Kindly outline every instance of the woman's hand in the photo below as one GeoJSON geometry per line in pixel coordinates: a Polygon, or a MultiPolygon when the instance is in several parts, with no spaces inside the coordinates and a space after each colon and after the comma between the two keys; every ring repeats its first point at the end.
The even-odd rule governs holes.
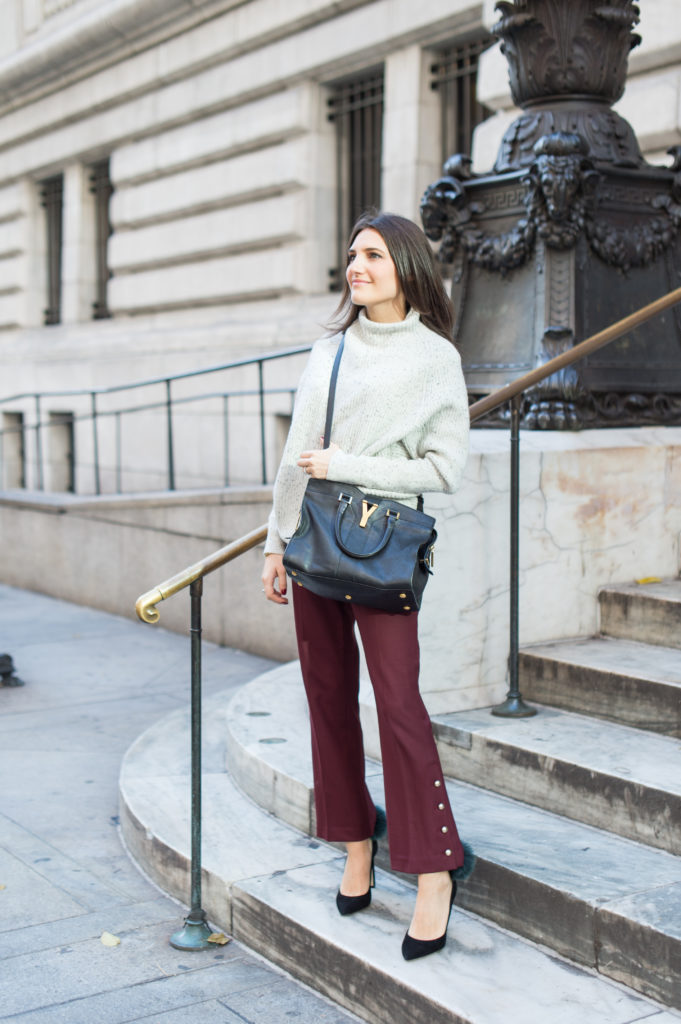
{"type": "Polygon", "coordinates": [[[330,460],[333,453],[340,450],[337,444],[331,443],[328,448],[301,452],[297,465],[305,470],[308,475],[320,479],[326,479],[330,460]]]}
{"type": "Polygon", "coordinates": [[[285,597],[287,589],[287,578],[282,554],[270,553],[265,556],[265,565],[262,576],[263,589],[267,599],[277,604],[287,604],[289,600],[285,597]]]}

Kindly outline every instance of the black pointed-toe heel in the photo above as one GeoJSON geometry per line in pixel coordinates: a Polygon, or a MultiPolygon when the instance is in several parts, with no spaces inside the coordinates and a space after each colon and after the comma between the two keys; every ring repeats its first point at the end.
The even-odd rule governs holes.
{"type": "Polygon", "coordinates": [[[409,961],[429,955],[442,949],[446,945],[447,930],[457,889],[457,883],[454,877],[454,873],[450,872],[452,887],[447,922],[444,933],[438,938],[431,940],[422,940],[416,939],[410,936],[408,930],[404,937],[402,945],[402,954],[405,960],[409,961]]]}
{"type": "Polygon", "coordinates": [[[346,916],[357,912],[369,906],[371,902],[371,890],[375,885],[374,863],[378,848],[378,844],[376,839],[372,839],[372,850],[370,876],[370,886],[366,893],[356,896],[349,896],[342,894],[339,888],[336,897],[336,902],[338,910],[341,915],[346,916]]]}

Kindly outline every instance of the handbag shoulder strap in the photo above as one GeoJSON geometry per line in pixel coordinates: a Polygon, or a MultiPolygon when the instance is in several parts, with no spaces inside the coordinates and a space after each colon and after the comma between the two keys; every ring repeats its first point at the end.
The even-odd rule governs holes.
{"type": "Polygon", "coordinates": [[[330,379],[324,434],[324,448],[328,448],[330,443],[337,378],[345,340],[345,333],[343,333],[335,358],[330,379]]]}
{"type": "MultiPolygon", "coordinates": [[[[345,331],[340,341],[333,365],[330,380],[324,434],[324,448],[328,448],[330,443],[336,387],[339,369],[343,351],[345,338],[345,331]]],[[[417,497],[417,510],[423,512],[423,497],[420,493],[417,497]]]]}

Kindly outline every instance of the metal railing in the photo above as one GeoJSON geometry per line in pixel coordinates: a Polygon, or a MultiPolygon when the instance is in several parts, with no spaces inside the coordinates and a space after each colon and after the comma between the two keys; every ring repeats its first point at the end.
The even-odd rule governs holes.
{"type": "MultiPolygon", "coordinates": [[[[235,399],[255,398],[257,408],[260,470],[260,483],[268,483],[266,420],[266,399],[271,396],[289,395],[292,402],[296,387],[265,387],[265,364],[309,353],[311,344],[253,357],[248,357],[200,369],[165,376],[149,378],[131,383],[87,389],[68,389],[16,394],[0,399],[0,407],[13,412],[22,411],[27,402],[32,406],[32,422],[0,429],[0,456],[6,439],[21,434],[23,451],[28,452],[27,437],[34,436],[36,490],[45,490],[45,457],[43,440],[46,432],[55,428],[54,418],[44,416],[45,405],[56,400],[69,398],[86,405],[87,411],[70,413],[72,425],[91,421],[92,469],[95,495],[102,494],[102,467],[100,455],[100,427],[102,420],[109,418],[114,420],[114,457],[113,472],[116,493],[122,493],[122,420],[124,416],[161,411],[164,419],[166,457],[164,473],[168,490],[176,490],[177,482],[174,413],[179,406],[191,403],[221,400],[222,408],[224,454],[221,478],[216,484],[230,486],[229,437],[230,408],[235,399]],[[245,369],[255,368],[256,378],[255,387],[226,389],[180,396],[173,393],[178,382],[245,369]],[[163,398],[111,409],[102,409],[104,396],[132,393],[147,388],[161,388],[163,398]]],[[[77,467],[74,460],[73,472],[75,477],[77,467]]]]}
{"type": "MultiPolygon", "coordinates": [[[[142,621],[153,623],[159,620],[158,603],[189,586],[191,599],[191,842],[191,909],[182,929],[171,936],[170,943],[177,948],[188,950],[208,948],[209,931],[201,898],[201,608],[202,582],[204,577],[264,541],[268,526],[263,525],[238,540],[229,544],[148,591],[137,600],[136,611],[142,621]]],[[[504,702],[492,709],[492,713],[504,717],[525,717],[536,714],[536,709],[525,704],[520,693],[518,679],[519,625],[519,432],[521,397],[524,392],[558,371],[584,358],[643,323],[681,301],[681,288],[677,288],[659,299],[618,321],[539,367],[471,405],[469,410],[471,422],[510,402],[511,477],[510,482],[510,589],[509,664],[509,688],[504,702]]]]}

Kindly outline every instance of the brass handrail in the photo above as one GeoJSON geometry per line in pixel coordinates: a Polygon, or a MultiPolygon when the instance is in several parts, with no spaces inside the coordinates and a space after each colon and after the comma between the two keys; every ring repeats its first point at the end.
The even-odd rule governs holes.
{"type": "MultiPolygon", "coordinates": [[[[472,404],[469,410],[471,422],[512,399],[551,375],[596,351],[627,332],[681,301],[681,286],[600,331],[538,367],[472,404]]],[[[139,618],[148,623],[156,623],[160,617],[156,604],[261,543],[267,535],[267,525],[264,524],[175,575],[138,598],[136,608],[139,618]]]]}
{"type": "Polygon", "coordinates": [[[223,547],[183,570],[139,597],[135,606],[138,617],[143,621],[149,623],[157,623],[160,617],[156,604],[178,592],[264,541],[267,534],[267,524],[263,524],[247,534],[223,547]]]}

